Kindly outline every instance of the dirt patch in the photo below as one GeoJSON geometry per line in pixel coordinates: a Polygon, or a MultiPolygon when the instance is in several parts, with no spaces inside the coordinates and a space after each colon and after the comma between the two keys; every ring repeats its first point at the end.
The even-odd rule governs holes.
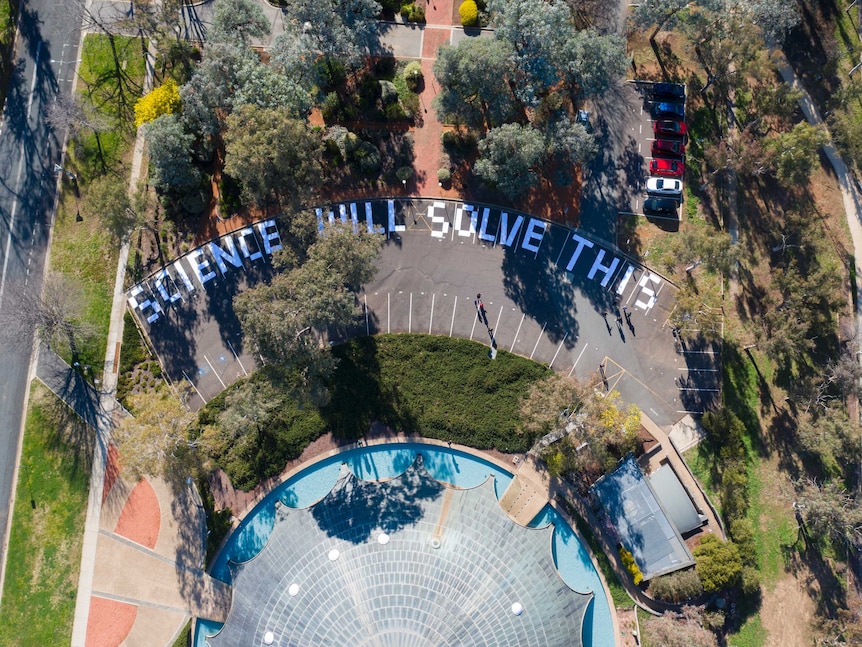
{"type": "Polygon", "coordinates": [[[806,590],[805,585],[792,575],[787,575],[779,581],[772,592],[764,597],[761,609],[761,621],[768,633],[767,644],[788,647],[806,647],[811,644],[810,625],[814,615],[815,605],[806,590]]]}

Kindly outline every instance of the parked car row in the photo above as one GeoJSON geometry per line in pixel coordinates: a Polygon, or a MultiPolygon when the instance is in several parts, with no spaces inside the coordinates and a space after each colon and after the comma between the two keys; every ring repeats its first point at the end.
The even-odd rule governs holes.
{"type": "Polygon", "coordinates": [[[653,127],[654,138],[651,145],[650,177],[647,182],[648,199],[644,203],[644,213],[665,214],[675,214],[681,201],[683,184],[680,178],[684,175],[684,164],[686,144],[687,128],[685,121],[685,85],[671,83],[656,83],[651,88],[653,127]]]}

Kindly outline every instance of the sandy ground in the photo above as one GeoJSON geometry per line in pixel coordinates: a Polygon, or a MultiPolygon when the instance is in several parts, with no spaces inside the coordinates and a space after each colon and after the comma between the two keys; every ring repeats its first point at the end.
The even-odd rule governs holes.
{"type": "Polygon", "coordinates": [[[805,589],[804,584],[792,575],[787,575],[776,584],[774,590],[764,596],[760,614],[762,623],[768,633],[766,645],[780,645],[784,647],[807,647],[811,645],[810,626],[815,610],[815,605],[805,589]]]}

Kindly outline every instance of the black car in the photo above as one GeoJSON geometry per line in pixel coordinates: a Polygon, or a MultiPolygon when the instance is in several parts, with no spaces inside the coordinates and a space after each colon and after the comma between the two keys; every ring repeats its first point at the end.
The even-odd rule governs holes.
{"type": "Polygon", "coordinates": [[[665,97],[673,99],[679,99],[684,100],[686,95],[685,85],[673,83],[657,83],[653,85],[652,92],[655,97],[665,97]]]}
{"type": "Polygon", "coordinates": [[[676,215],[678,207],[678,201],[670,198],[650,197],[644,203],[644,212],[649,213],[663,215],[676,215]]]}

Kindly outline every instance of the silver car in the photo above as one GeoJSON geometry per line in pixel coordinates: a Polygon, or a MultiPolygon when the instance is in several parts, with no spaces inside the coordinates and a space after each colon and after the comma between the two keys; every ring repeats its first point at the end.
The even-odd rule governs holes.
{"type": "Polygon", "coordinates": [[[651,194],[666,195],[678,197],[682,191],[682,181],[678,179],[652,177],[647,180],[647,192],[651,194]]]}

